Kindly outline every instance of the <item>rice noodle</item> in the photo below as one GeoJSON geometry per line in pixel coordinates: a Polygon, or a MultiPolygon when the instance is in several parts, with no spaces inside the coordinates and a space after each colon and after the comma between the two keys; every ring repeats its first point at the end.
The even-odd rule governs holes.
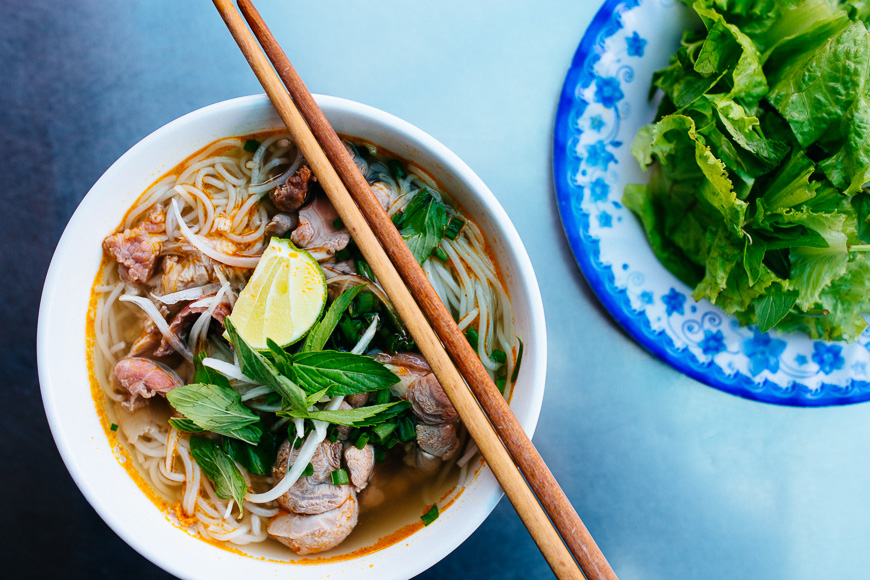
{"type": "Polygon", "coordinates": [[[172,305],[184,301],[196,300],[200,298],[214,293],[222,286],[217,283],[211,283],[203,286],[186,289],[161,296],[157,296],[152,293],[152,298],[168,305],[172,305]]]}
{"type": "Polygon", "coordinates": [[[175,199],[173,198],[171,203],[178,225],[188,242],[207,256],[219,262],[232,266],[247,268],[254,268],[259,261],[260,256],[246,257],[235,256],[223,253],[212,247],[210,243],[199,235],[193,233],[182,218],[175,199]]]}

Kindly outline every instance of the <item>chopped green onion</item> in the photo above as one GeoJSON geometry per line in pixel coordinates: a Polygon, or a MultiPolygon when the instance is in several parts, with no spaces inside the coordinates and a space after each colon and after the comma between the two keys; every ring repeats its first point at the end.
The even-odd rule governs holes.
{"type": "Polygon", "coordinates": [[[333,222],[333,227],[336,229],[340,229],[344,226],[343,222],[341,218],[336,218],[333,222]]]}
{"type": "Polygon", "coordinates": [[[345,248],[335,253],[334,256],[335,260],[339,262],[349,259],[351,257],[351,253],[348,247],[345,248]]]}
{"type": "Polygon", "coordinates": [[[478,349],[479,336],[477,332],[474,328],[468,328],[465,334],[468,341],[473,349],[476,350],[478,349]]]}
{"type": "Polygon", "coordinates": [[[420,517],[425,527],[433,522],[439,517],[439,513],[438,509],[437,504],[433,504],[433,506],[424,514],[420,517]]]}
{"type": "Polygon", "coordinates": [[[500,393],[504,394],[506,382],[506,378],[500,378],[495,381],[496,386],[500,392],[500,393]]]}
{"type": "Polygon", "coordinates": [[[392,422],[385,422],[387,423],[382,423],[373,427],[372,432],[382,441],[389,437],[396,428],[397,427],[396,423],[392,422]]]}
{"type": "Polygon", "coordinates": [[[260,145],[260,143],[258,140],[250,139],[245,142],[244,146],[244,150],[252,153],[256,152],[260,145]]]}
{"type": "Polygon", "coordinates": [[[448,257],[444,249],[439,246],[433,250],[432,255],[442,262],[442,263],[447,261],[448,257]]]}
{"type": "MultiPolygon", "coordinates": [[[[293,445],[294,449],[299,449],[302,445],[304,441],[304,437],[299,437],[294,440],[294,444],[293,445]]],[[[293,425],[291,422],[290,426],[292,427],[293,425]]]]}
{"type": "Polygon", "coordinates": [[[377,391],[376,404],[380,405],[385,404],[390,402],[391,394],[390,389],[384,389],[377,391]]]}
{"type": "Polygon", "coordinates": [[[451,240],[455,240],[465,225],[465,221],[458,217],[453,217],[449,223],[445,231],[444,236],[451,240]]]}
{"type": "Polygon", "coordinates": [[[329,430],[328,437],[327,437],[330,442],[334,442],[338,441],[339,437],[339,433],[337,428],[333,428],[329,430]]]}
{"type": "Polygon", "coordinates": [[[306,468],[299,477],[307,477],[313,475],[314,471],[313,463],[309,463],[306,468]]]}
{"type": "Polygon", "coordinates": [[[110,430],[113,431],[117,431],[118,427],[118,425],[114,423],[113,422],[110,426],[110,430]]]}
{"type": "Polygon", "coordinates": [[[358,259],[356,262],[356,267],[359,274],[371,280],[374,280],[374,275],[370,267],[366,261],[362,259],[358,259]]]}
{"type": "Polygon", "coordinates": [[[387,449],[391,449],[393,447],[397,444],[399,440],[395,434],[394,434],[389,436],[389,437],[383,444],[387,449]]]}
{"type": "Polygon", "coordinates": [[[380,447],[376,447],[375,450],[375,454],[374,452],[376,462],[383,462],[385,458],[386,453],[384,449],[380,447]]]}
{"type": "Polygon", "coordinates": [[[387,161],[387,165],[392,175],[398,179],[404,178],[407,175],[400,161],[395,159],[387,161]]]}
{"type": "Polygon", "coordinates": [[[370,437],[367,432],[362,432],[355,443],[355,447],[360,450],[364,448],[369,441],[370,437]]]}
{"type": "Polygon", "coordinates": [[[516,337],[519,342],[519,345],[517,357],[511,378],[511,384],[516,383],[523,355],[524,345],[523,341],[517,337],[516,337]]]}
{"type": "Polygon", "coordinates": [[[490,357],[494,362],[501,363],[505,363],[507,358],[505,352],[500,350],[494,350],[490,357]]]}
{"type": "Polygon", "coordinates": [[[398,228],[401,228],[402,224],[404,220],[404,212],[398,210],[391,218],[392,223],[398,228]]]}
{"type": "Polygon", "coordinates": [[[401,441],[406,442],[413,440],[416,436],[414,425],[412,421],[409,417],[402,417],[398,422],[398,436],[401,441]]]}
{"type": "Polygon", "coordinates": [[[347,471],[344,469],[339,469],[331,472],[331,478],[333,485],[344,485],[349,483],[349,477],[347,471]]]}

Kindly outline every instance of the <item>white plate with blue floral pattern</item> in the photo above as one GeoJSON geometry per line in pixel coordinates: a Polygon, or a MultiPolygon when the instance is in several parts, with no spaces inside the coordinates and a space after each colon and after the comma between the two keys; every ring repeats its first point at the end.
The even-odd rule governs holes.
{"type": "Polygon", "coordinates": [[[865,332],[855,344],[820,342],[802,334],[760,333],[756,327],[742,327],[732,317],[706,301],[694,302],[690,289],[656,261],[638,221],[621,202],[624,185],[648,181],[629,149],[637,130],[654,119],[657,104],[648,100],[652,72],[666,66],[685,28],[693,25],[689,11],[675,0],[607,0],[597,14],[582,39],[565,80],[557,114],[554,138],[554,173],[559,211],[572,251],[589,284],[616,320],[642,345],[680,371],[708,385],[739,396],[775,404],[813,406],[849,404],[870,399],[870,331],[865,332]]]}

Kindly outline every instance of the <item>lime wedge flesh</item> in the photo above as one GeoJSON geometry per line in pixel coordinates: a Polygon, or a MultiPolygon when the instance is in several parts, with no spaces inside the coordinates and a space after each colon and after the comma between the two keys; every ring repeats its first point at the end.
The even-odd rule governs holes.
{"type": "Polygon", "coordinates": [[[283,347],[297,341],[305,335],[320,317],[326,304],[327,290],[324,274],[318,263],[310,254],[296,247],[288,239],[272,238],[246,286],[239,295],[230,317],[240,336],[255,349],[267,349],[267,337],[283,347]]]}

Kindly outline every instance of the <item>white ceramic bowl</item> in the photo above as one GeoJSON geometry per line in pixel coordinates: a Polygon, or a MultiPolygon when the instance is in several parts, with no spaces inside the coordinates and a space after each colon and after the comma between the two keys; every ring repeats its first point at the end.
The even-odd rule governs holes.
{"type": "MultiPolygon", "coordinates": [[[[108,169],[83,200],[64,231],[48,271],[39,314],[38,339],[38,367],[44,405],[55,441],[70,473],[89,502],[114,531],[146,558],[179,577],[204,579],[288,577],[301,578],[407,578],[420,573],[450,553],[480,525],[503,494],[491,472],[485,467],[435,522],[398,543],[365,556],[312,566],[281,563],[249,557],[214,547],[173,526],[137,486],[116,459],[100,424],[92,397],[86,363],[85,324],[91,288],[101,260],[101,239],[116,228],[129,207],[155,179],[213,140],[227,136],[248,134],[283,127],[266,96],[250,96],[218,103],[190,113],[160,128],[133,147],[108,169]]],[[[525,341],[525,353],[511,406],[526,432],[532,436],[542,403],[546,366],[546,335],[542,302],[532,266],[516,230],[490,190],[471,169],[441,143],[410,124],[377,109],[335,97],[320,96],[316,99],[338,133],[371,141],[425,168],[480,226],[491,243],[506,280],[513,307],[516,332],[525,341]]]]}

